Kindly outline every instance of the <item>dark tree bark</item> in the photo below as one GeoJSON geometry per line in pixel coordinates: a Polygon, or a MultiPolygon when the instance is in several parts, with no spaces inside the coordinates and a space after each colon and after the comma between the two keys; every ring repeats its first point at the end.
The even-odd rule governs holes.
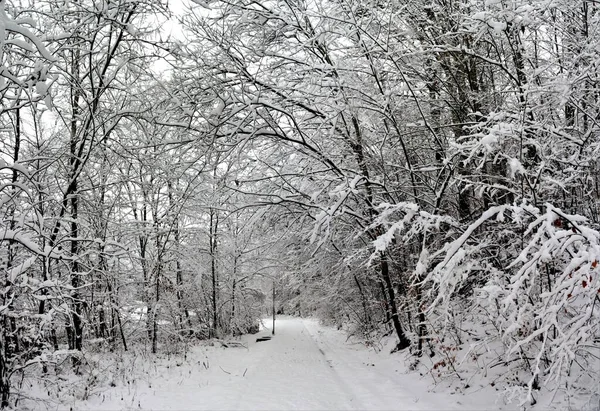
{"type": "Polygon", "coordinates": [[[217,257],[217,233],[219,221],[217,212],[211,207],[210,214],[209,242],[211,259],[211,273],[212,295],[212,312],[211,337],[215,339],[218,335],[218,288],[217,257]]]}

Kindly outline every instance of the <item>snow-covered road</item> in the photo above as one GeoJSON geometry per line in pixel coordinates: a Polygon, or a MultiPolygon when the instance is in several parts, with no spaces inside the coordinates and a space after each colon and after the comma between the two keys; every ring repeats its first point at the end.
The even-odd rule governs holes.
{"type": "Polygon", "coordinates": [[[193,410],[209,409],[214,410],[337,410],[390,409],[401,410],[468,409],[457,395],[427,393],[427,382],[414,375],[401,373],[401,358],[367,349],[362,345],[349,343],[342,332],[319,325],[317,321],[287,317],[277,320],[276,334],[270,341],[256,342],[257,337],[270,335],[270,329],[265,329],[255,336],[243,336],[247,348],[204,347],[204,351],[189,355],[187,362],[173,367],[158,363],[154,367],[154,372],[126,387],[117,386],[91,398],[86,402],[75,403],[75,408],[102,409],[193,410]]]}

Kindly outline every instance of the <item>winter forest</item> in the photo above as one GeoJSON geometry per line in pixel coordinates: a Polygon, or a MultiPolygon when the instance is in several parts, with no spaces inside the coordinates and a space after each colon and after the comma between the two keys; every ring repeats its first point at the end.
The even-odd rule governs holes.
{"type": "MultiPolygon", "coordinates": [[[[308,317],[315,336],[339,336],[330,352],[352,340],[358,355],[380,355],[375,371],[390,364],[406,378],[426,382],[421,401],[446,391],[447,409],[466,406],[473,391],[487,395],[487,409],[599,409],[600,400],[600,3],[593,0],[210,0],[185,3],[158,0],[0,0],[0,396],[2,409],[65,409],[101,408],[110,391],[133,386],[136,373],[162,366],[208,375],[248,382],[253,370],[234,372],[216,364],[210,353],[228,358],[283,343],[285,335],[249,347],[248,335],[259,333],[273,310],[292,325],[308,317]]],[[[136,398],[133,405],[119,394],[122,410],[150,407],[136,398]]],[[[173,404],[174,408],[196,409],[218,405],[202,402],[173,404]]],[[[387,380],[390,392],[407,388],[387,380]]],[[[416,409],[414,403],[396,405],[397,409],[416,409]]],[[[334,373],[337,361],[327,360],[334,373]]]]}

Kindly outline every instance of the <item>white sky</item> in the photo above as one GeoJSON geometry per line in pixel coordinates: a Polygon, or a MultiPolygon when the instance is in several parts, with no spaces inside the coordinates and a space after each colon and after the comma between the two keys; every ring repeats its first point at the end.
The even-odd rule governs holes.
{"type": "Polygon", "coordinates": [[[168,4],[169,8],[173,13],[173,18],[169,21],[164,26],[166,34],[169,34],[183,41],[183,37],[181,35],[181,28],[177,21],[177,18],[183,15],[185,11],[189,9],[190,1],[188,0],[168,0],[168,4]]]}
{"type": "MultiPolygon", "coordinates": [[[[169,37],[177,40],[184,41],[183,31],[177,19],[184,14],[191,2],[187,0],[168,0],[167,4],[173,15],[171,19],[165,22],[162,27],[162,34],[163,38],[169,37]]],[[[164,60],[158,60],[151,67],[154,72],[159,73],[164,73],[170,70],[171,66],[164,60]]]]}

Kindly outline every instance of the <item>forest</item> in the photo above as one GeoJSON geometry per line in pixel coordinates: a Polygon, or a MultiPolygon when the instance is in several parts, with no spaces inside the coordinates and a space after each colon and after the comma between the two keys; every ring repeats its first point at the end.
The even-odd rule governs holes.
{"type": "Polygon", "coordinates": [[[316,318],[373,347],[384,337],[394,338],[394,351],[437,382],[452,379],[466,385],[495,371],[494,390],[512,405],[534,407],[542,390],[600,405],[600,3],[593,0],[196,0],[185,3],[161,0],[0,0],[0,408],[15,409],[31,398],[33,385],[60,397],[61,375],[90,379],[94,375],[90,352],[111,355],[143,349],[149,356],[181,353],[186,347],[258,331],[258,319],[271,314],[271,303],[280,314],[316,318]]]}

